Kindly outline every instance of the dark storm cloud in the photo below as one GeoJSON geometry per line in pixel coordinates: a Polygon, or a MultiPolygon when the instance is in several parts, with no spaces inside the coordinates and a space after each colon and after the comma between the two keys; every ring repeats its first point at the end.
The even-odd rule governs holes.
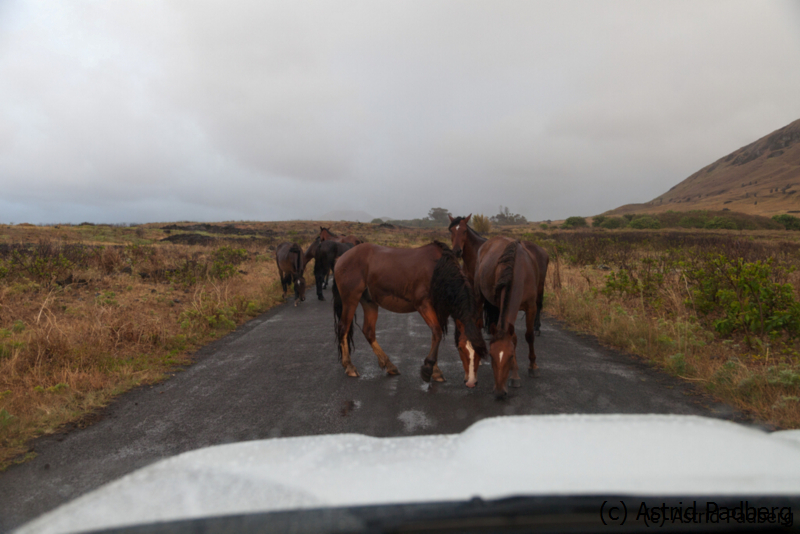
{"type": "Polygon", "coordinates": [[[0,209],[6,222],[196,220],[313,218],[333,209],[364,210],[376,216],[420,217],[432,206],[444,206],[458,213],[495,213],[500,203],[535,220],[598,213],[625,203],[649,200],[717,158],[800,117],[800,55],[797,4],[777,2],[236,2],[175,1],[124,3],[73,1],[47,5],[17,1],[0,3],[0,176],[5,190],[0,209]]]}

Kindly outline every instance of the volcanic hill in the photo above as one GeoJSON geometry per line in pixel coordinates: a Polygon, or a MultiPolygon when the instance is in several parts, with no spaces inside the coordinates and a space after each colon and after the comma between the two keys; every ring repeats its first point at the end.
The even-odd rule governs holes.
{"type": "Polygon", "coordinates": [[[605,213],[604,215],[620,215],[628,213],[656,213],[668,211],[713,210],[725,210],[767,216],[784,213],[800,213],[800,127],[799,119],[703,168],[655,199],[643,204],[628,204],[605,213]]]}

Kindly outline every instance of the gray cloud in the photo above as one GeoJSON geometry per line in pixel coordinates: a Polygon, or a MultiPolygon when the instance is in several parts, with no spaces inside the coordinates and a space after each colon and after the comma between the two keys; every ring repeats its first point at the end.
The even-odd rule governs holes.
{"type": "Polygon", "coordinates": [[[792,2],[398,2],[213,2],[177,1],[124,3],[73,1],[44,6],[17,0],[0,4],[0,177],[4,190],[1,221],[40,222],[260,219],[313,218],[333,209],[355,209],[403,218],[423,216],[431,206],[445,206],[455,212],[495,213],[500,203],[535,220],[598,213],[624,203],[650,200],[707,163],[800,117],[800,33],[800,9],[792,2]]]}

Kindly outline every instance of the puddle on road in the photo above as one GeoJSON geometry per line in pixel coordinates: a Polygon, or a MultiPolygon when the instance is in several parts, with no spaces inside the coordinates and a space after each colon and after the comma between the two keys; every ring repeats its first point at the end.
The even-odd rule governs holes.
{"type": "Polygon", "coordinates": [[[407,410],[398,415],[398,419],[403,423],[405,432],[413,432],[418,429],[429,428],[435,423],[423,412],[419,410],[407,410]]]}

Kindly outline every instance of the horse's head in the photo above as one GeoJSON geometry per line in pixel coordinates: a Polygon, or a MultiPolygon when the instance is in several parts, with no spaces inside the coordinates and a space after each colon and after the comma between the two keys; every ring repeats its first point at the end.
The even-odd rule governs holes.
{"type": "Polygon", "coordinates": [[[335,236],[330,232],[329,228],[324,227],[320,227],[320,232],[319,237],[321,241],[330,240],[330,239],[335,236]]]}
{"type": "Polygon", "coordinates": [[[460,258],[462,255],[467,236],[467,224],[471,216],[471,214],[466,217],[458,217],[454,218],[448,214],[450,221],[449,229],[451,237],[452,250],[456,256],[460,258]]]}
{"type": "Polygon", "coordinates": [[[516,359],[515,349],[516,347],[516,336],[514,332],[514,326],[509,324],[507,327],[501,330],[495,325],[490,325],[491,340],[489,349],[494,377],[494,394],[498,400],[507,398],[507,384],[510,372],[514,366],[516,359]]]}
{"type": "Polygon", "coordinates": [[[458,351],[464,368],[465,374],[464,382],[467,387],[474,388],[477,384],[477,373],[481,358],[479,356],[464,332],[464,324],[459,320],[455,319],[456,329],[456,342],[458,351]]]}

